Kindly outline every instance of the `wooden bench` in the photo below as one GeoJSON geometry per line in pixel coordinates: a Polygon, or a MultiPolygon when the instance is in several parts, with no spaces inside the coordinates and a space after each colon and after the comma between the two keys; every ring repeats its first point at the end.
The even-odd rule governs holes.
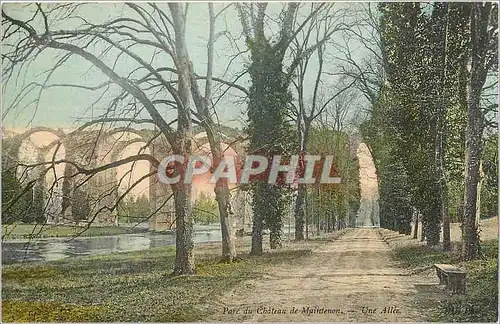
{"type": "Polygon", "coordinates": [[[446,264],[435,264],[434,266],[436,269],[437,275],[440,280],[440,284],[445,284],[447,289],[451,290],[453,294],[454,293],[465,293],[466,283],[466,271],[452,265],[446,264]]]}

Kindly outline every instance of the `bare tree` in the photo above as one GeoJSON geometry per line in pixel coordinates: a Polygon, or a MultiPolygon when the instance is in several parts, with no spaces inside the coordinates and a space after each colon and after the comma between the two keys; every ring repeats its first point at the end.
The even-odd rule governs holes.
{"type": "MultiPolygon", "coordinates": [[[[160,4],[138,4],[128,3],[123,5],[123,14],[101,23],[94,23],[79,10],[83,5],[62,4],[49,6],[34,4],[24,10],[18,19],[4,6],[2,10],[2,23],[5,27],[2,40],[8,49],[3,55],[5,64],[4,77],[14,82],[17,75],[29,68],[29,64],[43,52],[62,53],[58,60],[46,71],[43,83],[31,82],[23,87],[11,106],[13,110],[31,93],[36,92],[40,96],[44,89],[55,86],[75,87],[95,92],[98,98],[95,104],[100,103],[106,93],[118,93],[108,106],[104,114],[85,124],[84,128],[94,125],[112,125],[122,122],[133,124],[151,124],[168,143],[173,155],[189,156],[192,151],[192,123],[198,123],[205,126],[215,161],[221,156],[220,135],[212,117],[214,108],[211,104],[211,88],[214,81],[246,91],[242,86],[213,77],[213,45],[215,41],[214,27],[215,15],[212,5],[209,6],[210,27],[209,58],[206,77],[197,75],[190,60],[186,42],[186,22],[189,4],[171,3],[167,6],[160,4]],[[50,79],[55,70],[66,64],[70,57],[79,57],[108,78],[105,82],[97,85],[77,84],[50,84],[50,79]],[[79,20],[79,27],[68,29],[54,29],[63,20],[73,25],[79,20]],[[206,80],[204,96],[197,84],[198,80],[206,80]],[[120,72],[118,66],[125,62],[130,67],[130,71],[120,72]],[[145,114],[150,118],[137,118],[145,114]],[[173,116],[168,122],[166,116],[173,116]],[[195,109],[191,108],[193,99],[195,109]]],[[[185,183],[186,164],[179,164],[172,168],[173,176],[180,176],[179,182],[170,186],[173,192],[176,220],[176,256],[173,275],[192,274],[195,270],[193,251],[193,223],[191,201],[191,183],[185,183]]],[[[67,163],[73,166],[79,174],[90,176],[133,161],[148,160],[154,168],[149,176],[158,172],[159,162],[153,155],[143,153],[93,168],[86,168],[68,159],[54,161],[50,164],[67,163]]],[[[223,257],[230,260],[235,256],[227,220],[230,205],[227,184],[217,183],[216,194],[219,205],[223,210],[221,214],[224,236],[223,257]]],[[[113,210],[116,206],[107,207],[113,210]]]]}
{"type": "Polygon", "coordinates": [[[344,75],[357,79],[356,86],[366,98],[373,107],[378,101],[379,93],[386,80],[385,71],[385,60],[382,48],[382,44],[379,23],[377,15],[376,3],[360,3],[353,6],[352,10],[356,13],[356,23],[346,30],[343,36],[343,42],[338,41],[334,45],[339,54],[334,57],[339,62],[338,66],[339,70],[336,74],[344,75]],[[367,53],[360,57],[353,56],[354,52],[353,48],[361,49],[367,53]]]}
{"type": "MultiPolygon", "coordinates": [[[[206,131],[212,154],[212,170],[216,169],[224,159],[224,150],[222,146],[222,134],[213,118],[214,108],[211,103],[212,93],[214,44],[216,40],[215,27],[216,16],[214,12],[213,3],[208,3],[209,15],[209,37],[207,46],[208,58],[205,89],[205,94],[203,97],[198,85],[196,76],[190,65],[191,86],[194,100],[197,111],[196,115],[206,131]]],[[[230,225],[230,215],[233,214],[230,199],[230,192],[227,178],[218,178],[215,185],[215,193],[218,204],[220,217],[222,236],[222,260],[225,262],[232,262],[236,257],[236,251],[234,241],[233,232],[230,225]]],[[[247,93],[247,91],[243,89],[243,92],[247,93]]]]}

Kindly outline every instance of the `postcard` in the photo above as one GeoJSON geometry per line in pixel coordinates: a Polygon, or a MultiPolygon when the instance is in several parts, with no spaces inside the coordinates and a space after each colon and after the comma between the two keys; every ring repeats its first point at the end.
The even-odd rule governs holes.
{"type": "Polygon", "coordinates": [[[498,310],[498,2],[301,2],[6,2],[2,4],[2,285],[2,322],[497,322],[498,310]]]}

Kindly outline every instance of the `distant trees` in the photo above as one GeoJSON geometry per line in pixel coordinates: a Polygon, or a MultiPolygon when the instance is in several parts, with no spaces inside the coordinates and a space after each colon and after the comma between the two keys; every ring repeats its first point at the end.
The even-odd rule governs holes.
{"type": "MultiPolygon", "coordinates": [[[[351,153],[353,148],[350,146],[355,143],[349,141],[349,135],[344,131],[336,130],[327,124],[313,126],[309,131],[308,141],[307,145],[309,154],[322,156],[333,155],[333,160],[332,177],[334,172],[341,178],[341,183],[335,184],[324,184],[318,183],[305,185],[307,199],[305,199],[305,211],[306,223],[317,229],[317,233],[321,230],[329,232],[343,228],[352,223],[355,218],[359,208],[360,200],[359,167],[357,157],[351,153]]],[[[319,165],[323,165],[320,160],[319,165]]]]}
{"type": "Polygon", "coordinates": [[[117,211],[118,215],[117,215],[119,223],[132,223],[134,222],[139,223],[145,220],[151,212],[150,207],[149,199],[145,195],[141,195],[137,197],[131,196],[130,198],[122,200],[118,206],[117,211]]]}
{"type": "Polygon", "coordinates": [[[398,150],[398,141],[394,138],[395,125],[388,121],[391,117],[389,112],[400,107],[391,105],[392,100],[388,98],[387,92],[383,91],[372,110],[370,118],[361,124],[360,130],[363,137],[371,149],[372,154],[377,171],[379,182],[379,189],[380,225],[385,228],[396,230],[402,233],[408,234],[408,226],[411,222],[413,213],[412,208],[414,205],[413,195],[419,194],[413,191],[410,185],[408,173],[398,150]]]}
{"type": "Polygon", "coordinates": [[[427,125],[431,113],[429,109],[425,110],[423,93],[426,86],[425,76],[420,69],[425,56],[423,41],[423,20],[419,4],[410,3],[400,4],[386,4],[378,5],[381,13],[380,24],[383,62],[388,82],[380,89],[379,98],[373,107],[372,116],[362,127],[363,134],[372,148],[381,180],[381,223],[398,230],[407,231],[399,226],[411,222],[409,194],[411,189],[412,204],[417,206],[424,216],[424,227],[429,244],[436,244],[439,240],[439,232],[432,231],[439,223],[439,207],[436,200],[436,176],[432,171],[434,164],[434,144],[435,130],[427,125]]]}
{"type": "Polygon", "coordinates": [[[203,193],[201,193],[194,202],[193,207],[193,213],[194,221],[199,224],[210,224],[217,223],[220,217],[218,208],[217,201],[208,195],[203,193]]]}
{"type": "MultiPolygon", "coordinates": [[[[354,81],[346,82],[341,76],[335,85],[329,80],[335,73],[328,68],[333,61],[328,59],[331,53],[327,50],[335,44],[335,39],[324,42],[331,35],[339,33],[347,28],[346,19],[346,12],[331,7],[311,19],[311,24],[291,43],[292,57],[297,64],[296,71],[292,80],[294,100],[290,107],[290,113],[294,120],[297,134],[296,143],[296,153],[301,156],[310,153],[308,147],[313,127],[320,125],[323,131],[332,130],[338,132],[345,131],[344,125],[354,101],[352,89],[359,76],[353,76],[354,81]],[[317,49],[308,53],[308,46],[315,39],[317,49]]],[[[298,188],[294,206],[295,230],[295,240],[304,240],[304,223],[306,207],[307,184],[298,184],[298,188]]],[[[336,154],[336,151],[330,151],[326,149],[323,154],[336,154]]]]}
{"type": "Polygon", "coordinates": [[[389,157],[387,163],[380,171],[380,203],[379,201],[381,220],[381,227],[398,231],[403,234],[411,234],[411,222],[413,214],[413,210],[411,202],[411,191],[408,181],[408,177],[405,169],[402,163],[396,159],[389,157]]]}

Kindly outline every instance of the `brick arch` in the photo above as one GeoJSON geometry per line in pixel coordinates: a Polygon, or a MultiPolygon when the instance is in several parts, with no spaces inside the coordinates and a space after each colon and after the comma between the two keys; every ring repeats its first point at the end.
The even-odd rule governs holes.
{"type": "MultiPolygon", "coordinates": [[[[116,160],[123,151],[129,146],[136,143],[143,143],[147,144],[147,142],[142,138],[136,138],[129,140],[125,141],[121,141],[117,143],[112,152],[112,160],[116,160]]],[[[149,150],[149,147],[145,147],[148,148],[149,150]]]]}
{"type": "Polygon", "coordinates": [[[14,136],[8,139],[8,154],[12,157],[19,158],[19,152],[20,148],[24,141],[30,137],[30,136],[39,132],[45,132],[53,134],[59,138],[58,142],[59,141],[64,141],[66,135],[63,131],[59,129],[55,129],[47,127],[36,127],[29,129],[22,133],[14,136]]]}
{"type": "MultiPolygon", "coordinates": [[[[173,200],[165,201],[165,197],[169,196],[171,192],[170,186],[159,182],[156,175],[152,175],[148,179],[144,179],[143,182],[148,182],[147,194],[149,201],[150,211],[156,213],[148,219],[148,225],[151,230],[167,230],[175,226],[175,219],[173,211],[173,200]]],[[[120,141],[115,144],[112,154],[112,160],[118,160],[123,152],[131,145],[138,143],[148,144],[147,148],[150,154],[155,156],[160,162],[166,152],[170,151],[170,146],[162,141],[162,138],[154,138],[154,132],[142,131],[140,132],[133,132],[141,137],[120,141]]],[[[157,167],[146,161],[150,164],[147,173],[152,171],[157,167]]],[[[124,131],[123,128],[113,132],[114,134],[124,131]]],[[[117,171],[116,177],[119,178],[117,171]]],[[[117,191],[121,191],[119,187],[117,191]]],[[[146,175],[141,173],[141,176],[146,175]]]]}
{"type": "MultiPolygon", "coordinates": [[[[222,132],[223,138],[222,143],[228,146],[234,150],[238,156],[243,157],[247,154],[244,147],[244,143],[242,143],[236,138],[227,135],[223,133],[222,132]]],[[[194,148],[203,146],[204,145],[208,143],[208,139],[204,131],[201,131],[194,134],[192,141],[195,143],[194,148]]]]}
{"type": "MultiPolygon", "coordinates": [[[[117,127],[103,133],[97,138],[96,145],[97,149],[104,157],[101,163],[109,163],[118,160],[119,156],[126,148],[134,143],[148,143],[151,137],[148,131],[140,130],[128,127],[117,127]],[[113,139],[114,135],[122,133],[126,136],[119,136],[113,139]],[[135,135],[131,139],[127,134],[135,135]]],[[[98,181],[98,185],[105,183],[107,185],[114,186],[113,195],[112,199],[115,201],[119,198],[120,192],[118,174],[118,168],[112,168],[97,175],[97,179],[102,178],[106,178],[105,182],[98,181]]],[[[104,215],[104,218],[111,217],[108,219],[114,219],[115,224],[119,224],[116,210],[108,216],[104,215]]]]}
{"type": "Polygon", "coordinates": [[[121,133],[127,133],[134,134],[140,137],[143,141],[147,142],[150,140],[151,136],[147,130],[140,130],[129,127],[118,127],[110,130],[106,131],[103,137],[104,140],[104,138],[108,138],[116,134],[121,133]]]}
{"type": "MultiPolygon", "coordinates": [[[[147,144],[142,138],[136,138],[126,141],[118,142],[115,146],[112,153],[111,154],[111,159],[114,161],[118,160],[118,159],[123,152],[131,145],[138,143],[142,143],[147,144]]],[[[151,163],[148,161],[143,161],[141,162],[146,162],[150,165],[149,169],[151,169],[151,163]]],[[[147,147],[145,148],[151,152],[151,148],[147,147]]],[[[117,180],[119,180],[118,177],[118,172],[116,172],[117,174],[117,180]]]]}
{"type": "Polygon", "coordinates": [[[41,127],[36,127],[29,129],[23,133],[20,134],[14,137],[20,137],[22,141],[23,140],[38,132],[46,132],[54,134],[62,140],[66,137],[66,133],[63,130],[59,129],[55,129],[47,127],[39,126],[41,127]]]}

